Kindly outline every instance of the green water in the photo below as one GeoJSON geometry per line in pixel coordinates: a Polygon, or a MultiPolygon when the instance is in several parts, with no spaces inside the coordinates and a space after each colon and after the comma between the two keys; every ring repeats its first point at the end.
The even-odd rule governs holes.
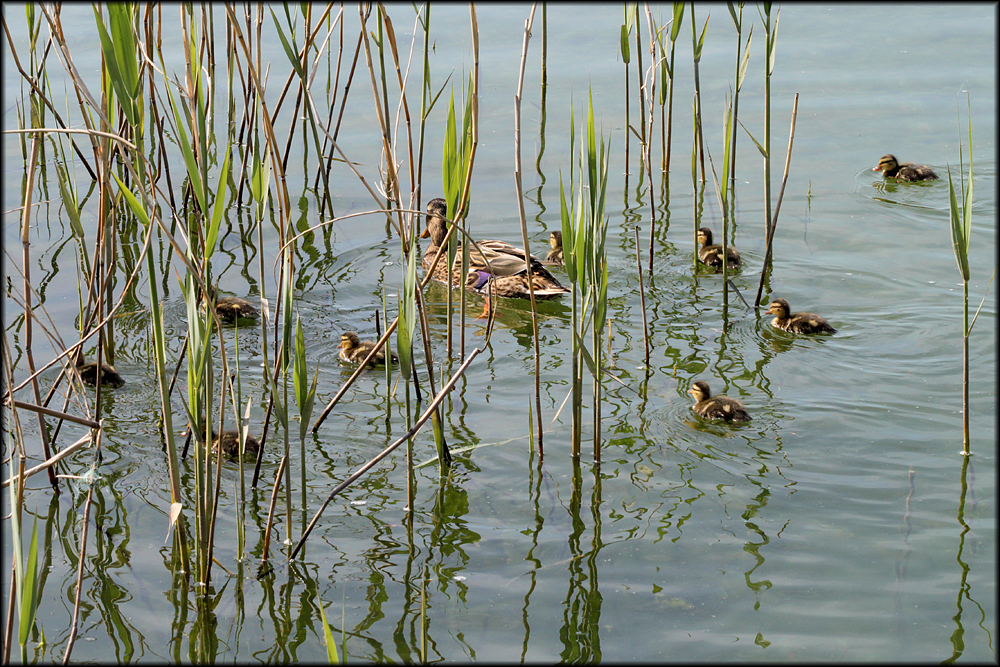
{"type": "MultiPolygon", "coordinates": [[[[968,91],[971,98],[975,168],[970,299],[978,308],[996,265],[996,9],[990,5],[917,5],[790,5],[782,9],[772,87],[774,201],[779,189],[794,93],[800,95],[792,161],[775,237],[774,270],[763,294],[824,315],[839,333],[818,339],[779,333],[732,296],[724,313],[720,277],[692,268],[694,216],[721,235],[722,219],[712,183],[692,185],[690,13],[678,38],[672,163],[667,201],[656,175],[654,273],[646,275],[651,206],[634,134],[625,166],[624,66],[618,53],[622,6],[549,6],[544,136],[541,132],[540,11],[535,17],[522,106],[525,205],[532,250],[543,255],[549,231],[559,228],[559,177],[568,175],[570,105],[579,123],[592,86],[595,113],[612,143],[609,214],[611,352],[602,413],[602,463],[594,465],[589,408],[580,463],[570,458],[569,388],[570,300],[539,304],[545,460],[530,449],[528,420],[534,373],[530,312],[524,302],[503,301],[493,337],[448,398],[445,422],[456,463],[443,480],[435,463],[418,469],[412,531],[407,531],[405,450],[399,449],[328,506],[298,562],[255,579],[282,435],[271,431],[260,487],[251,497],[247,525],[250,559],[236,563],[235,465],[225,466],[215,553],[220,563],[209,591],[182,585],[167,532],[169,489],[144,303],[116,321],[117,365],[129,384],[103,396],[103,459],[91,514],[75,662],[195,661],[280,662],[325,660],[316,593],[350,662],[419,660],[421,576],[427,578],[428,659],[460,661],[993,661],[996,624],[996,285],[992,286],[970,339],[972,452],[966,468],[961,451],[962,286],[949,235],[947,166],[957,172],[968,91]],[[754,421],[735,428],[695,418],[687,390],[699,378],[746,405],[754,421]],[[870,170],[885,152],[933,166],[945,178],[932,183],[890,184],[870,170]],[[646,368],[633,227],[639,226],[651,355],[646,368]]],[[[352,372],[335,361],[340,332],[352,329],[372,338],[384,287],[392,318],[401,281],[399,243],[376,217],[338,221],[300,247],[296,303],[304,325],[310,369],[318,367],[320,409],[352,372]]],[[[527,6],[477,6],[481,46],[480,128],[469,221],[480,238],[521,239],[513,179],[513,107],[527,6]]],[[[385,377],[380,371],[361,377],[308,443],[304,462],[293,445],[294,537],[334,486],[406,431],[401,387],[387,405],[385,377]],[[306,512],[298,504],[301,467],[308,471],[306,512]]],[[[30,479],[26,508],[40,519],[46,556],[39,619],[46,644],[29,643],[28,660],[62,660],[71,625],[85,490],[69,485],[56,497],[41,474],[30,479]]],[[[32,219],[31,270],[53,325],[67,345],[76,340],[78,257],[51,168],[32,219]]],[[[735,33],[725,5],[697,6],[698,27],[711,14],[700,71],[707,144],[721,172],[723,100],[734,82],[735,33]]],[[[754,296],[764,255],[762,159],[742,129],[738,144],[736,243],[746,264],[731,280],[749,301],[754,296]]],[[[258,295],[257,257],[272,281],[277,237],[268,225],[263,248],[243,249],[237,227],[252,216],[235,206],[213,270],[224,293],[258,295]]],[[[370,182],[377,182],[381,143],[363,64],[343,123],[341,146],[370,182]]],[[[434,89],[454,70],[455,88],[471,67],[468,8],[449,4],[432,10],[434,89]]],[[[6,273],[19,291],[21,152],[16,137],[4,140],[6,273]]],[[[244,398],[252,398],[251,432],[259,433],[267,405],[260,331],[237,333],[244,398]]],[[[755,20],[751,63],[740,97],[740,119],[759,141],[763,119],[763,33],[755,7],[746,6],[745,23],[755,20]]],[[[95,91],[99,56],[90,7],[63,7],[71,49],[95,91]]],[[[423,199],[440,196],[440,152],[446,110],[438,105],[427,128],[423,199]]],[[[355,176],[340,163],[332,171],[337,215],[375,208],[355,176]]],[[[426,291],[438,375],[456,370],[445,360],[445,289],[433,284],[426,291]]],[[[27,378],[22,309],[9,296],[3,307],[16,384],[27,378]]],[[[177,359],[185,329],[183,300],[171,273],[164,280],[170,359],[177,359]]],[[[5,130],[18,125],[14,108],[26,88],[5,58],[5,130]]],[[[319,223],[316,197],[290,169],[289,193],[302,198],[303,223],[319,223]]],[[[481,299],[473,296],[466,325],[468,351],[482,342],[481,299]]],[[[17,53],[27,50],[22,6],[5,6],[17,53]]],[[[409,47],[413,9],[390,5],[398,38],[409,47]]],[[[270,90],[276,99],[288,67],[274,36],[270,90]]],[[[27,450],[40,458],[37,421],[21,416],[27,450]]],[[[418,464],[434,458],[429,427],[414,442],[418,464]]],[[[62,472],[85,473],[94,455],[83,451],[62,472]]],[[[50,345],[36,332],[35,363],[51,360],[50,345]]],[[[86,431],[66,424],[59,438],[64,447],[86,431]]],[[[271,549],[282,549],[285,516],[280,511],[271,549]]],[[[4,591],[9,590],[10,541],[4,533],[4,591]]],[[[346,34],[357,32],[357,9],[345,6],[346,34]]],[[[91,249],[96,209],[82,217],[91,249]]],[[[295,141],[289,164],[310,160],[295,141]]],[[[52,60],[48,73],[61,83],[61,68],[52,60]]]]}

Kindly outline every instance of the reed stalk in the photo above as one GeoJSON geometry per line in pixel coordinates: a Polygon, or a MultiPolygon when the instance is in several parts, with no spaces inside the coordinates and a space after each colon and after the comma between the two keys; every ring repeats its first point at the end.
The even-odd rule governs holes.
{"type": "MultiPolygon", "coordinates": [[[[963,445],[962,456],[971,456],[969,424],[969,338],[974,321],[970,325],[969,314],[969,283],[971,275],[968,256],[971,237],[972,215],[973,172],[971,117],[971,102],[969,108],[968,134],[969,148],[969,171],[967,184],[962,183],[962,206],[958,205],[950,166],[948,170],[950,227],[953,247],[963,283],[963,401],[962,415],[963,429],[963,445]]],[[[960,176],[964,182],[964,170],[960,140],[960,176]]]]}
{"type": "MultiPolygon", "coordinates": [[[[780,15],[780,7],[776,13],[773,25],[770,16],[771,2],[764,2],[758,8],[765,31],[766,48],[765,61],[764,116],[764,131],[762,152],[764,159],[765,233],[767,238],[771,237],[772,218],[771,199],[771,151],[770,147],[771,131],[771,76],[773,72],[775,61],[777,28],[780,15]]],[[[770,270],[770,255],[764,263],[764,270],[770,270]]],[[[759,306],[760,294],[759,292],[755,306],[759,306]]]]}
{"type": "MultiPolygon", "coordinates": [[[[570,201],[575,203],[568,205],[563,181],[560,175],[560,213],[565,252],[565,265],[572,289],[572,330],[571,349],[573,361],[572,371],[573,421],[571,456],[579,459],[582,434],[582,371],[585,363],[593,378],[594,448],[595,462],[600,460],[600,423],[602,362],[600,336],[606,324],[607,294],[607,271],[606,244],[607,220],[604,214],[608,164],[610,153],[606,148],[602,131],[598,149],[591,94],[589,101],[585,138],[581,143],[579,180],[574,180],[571,161],[570,182],[571,186],[570,201]],[[592,352],[588,351],[585,342],[589,327],[592,352]]],[[[575,133],[571,125],[570,154],[575,153],[575,133]]]]}
{"type": "MultiPolygon", "coordinates": [[[[699,65],[710,15],[705,21],[700,38],[697,36],[696,21],[693,2],[691,2],[691,15],[692,33],[694,84],[695,88],[694,94],[695,98],[695,137],[702,182],[706,182],[706,174],[704,160],[704,144],[702,130],[702,107],[700,97],[700,82],[699,65]]],[[[695,227],[695,237],[698,231],[695,227]]]]}
{"type": "MultiPolygon", "coordinates": [[[[772,255],[773,240],[781,204],[789,172],[797,115],[798,93],[794,97],[790,126],[790,131],[782,182],[767,238],[765,260],[762,269],[757,293],[755,299],[755,307],[759,309],[761,302],[763,288],[766,277],[769,273],[770,260],[772,255]]],[[[757,144],[759,150],[764,154],[764,149],[761,145],[757,144]]]]}
{"type": "MultiPolygon", "coordinates": [[[[749,61],[752,38],[753,26],[751,25],[745,50],[742,46],[742,11],[744,3],[740,1],[734,8],[734,3],[728,2],[728,7],[735,26],[738,38],[736,56],[735,86],[732,103],[732,117],[733,129],[738,119],[738,111],[739,95],[746,73],[749,61]],[[741,60],[741,50],[743,51],[741,60]]],[[[736,166],[737,132],[731,130],[730,170],[730,181],[729,188],[731,192],[730,203],[732,210],[731,217],[735,224],[736,166]]]]}
{"type": "Polygon", "coordinates": [[[524,205],[524,198],[522,186],[521,139],[521,102],[528,45],[531,35],[531,31],[537,2],[533,3],[529,16],[525,23],[517,90],[515,96],[514,131],[514,176],[522,240],[522,246],[525,251],[525,263],[531,312],[534,355],[534,388],[537,431],[537,443],[539,458],[542,459],[544,451],[540,391],[540,354],[538,328],[538,318],[530,251],[524,205]]]}

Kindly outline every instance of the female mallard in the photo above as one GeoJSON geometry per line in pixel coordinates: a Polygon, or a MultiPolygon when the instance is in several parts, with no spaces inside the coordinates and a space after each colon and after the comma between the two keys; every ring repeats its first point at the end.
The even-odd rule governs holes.
{"type": "Polygon", "coordinates": [[[910,163],[898,163],[894,155],[890,154],[885,154],[880,160],[877,166],[872,169],[874,171],[883,171],[883,178],[895,178],[901,181],[910,181],[933,180],[939,179],[936,174],[929,166],[910,163]]]}
{"type": "Polygon", "coordinates": [[[720,419],[730,422],[734,421],[741,422],[750,421],[751,417],[739,400],[724,396],[711,396],[708,383],[704,381],[696,381],[687,392],[695,398],[696,402],[692,409],[703,417],[710,419],[720,419]]]}
{"type": "MultiPolygon", "coordinates": [[[[357,333],[353,331],[349,331],[342,334],[340,340],[340,348],[339,357],[344,361],[356,365],[361,364],[375,345],[375,343],[370,341],[361,341],[357,333]]],[[[370,367],[385,363],[385,348],[378,350],[368,363],[370,367]]],[[[394,354],[390,356],[393,362],[398,361],[394,354]]]]}
{"type": "Polygon", "coordinates": [[[552,231],[550,234],[550,249],[545,260],[552,263],[561,265],[564,264],[564,260],[562,242],[562,235],[561,231],[552,231]]]}
{"type": "Polygon", "coordinates": [[[121,388],[125,383],[125,381],[118,371],[110,364],[101,362],[99,370],[97,362],[86,362],[81,348],[78,348],[74,354],[74,362],[77,370],[83,382],[89,386],[96,386],[99,378],[101,384],[115,388],[121,388]]]}
{"type": "Polygon", "coordinates": [[[807,312],[791,313],[789,304],[785,299],[779,298],[771,301],[767,313],[775,315],[771,323],[773,327],[789,332],[801,334],[826,333],[837,333],[835,329],[823,318],[816,314],[807,312]]]}
{"type": "MultiPolygon", "coordinates": [[[[702,246],[699,252],[699,258],[705,265],[716,267],[721,267],[722,263],[723,249],[721,245],[713,245],[713,235],[711,229],[704,227],[700,227],[697,233],[697,240],[702,246]]],[[[738,268],[741,264],[740,252],[733,246],[726,247],[728,260],[727,267],[731,269],[738,268]]]]}
{"type": "MultiPolygon", "coordinates": [[[[502,296],[529,298],[525,261],[525,251],[500,240],[484,240],[477,242],[481,251],[474,246],[470,248],[469,271],[486,275],[473,280],[469,274],[461,276],[461,254],[456,254],[454,267],[450,274],[450,283],[453,287],[463,283],[476,289],[476,282],[481,289],[488,282],[502,296]]],[[[423,267],[427,270],[447,234],[445,218],[447,202],[439,197],[430,201],[427,206],[428,215],[427,226],[421,237],[431,236],[431,244],[423,254],[423,267]]],[[[530,255],[533,284],[536,298],[552,298],[569,293],[543,265],[537,257],[530,255]]],[[[449,274],[445,260],[439,260],[432,274],[435,279],[445,283],[449,283],[449,274]]]]}

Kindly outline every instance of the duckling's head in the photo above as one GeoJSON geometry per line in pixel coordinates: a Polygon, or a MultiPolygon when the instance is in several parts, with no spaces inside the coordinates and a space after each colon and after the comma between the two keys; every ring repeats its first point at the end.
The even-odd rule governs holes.
{"type": "Polygon", "coordinates": [[[704,246],[712,245],[713,241],[713,235],[711,229],[706,227],[702,227],[698,229],[697,235],[697,239],[700,244],[704,246]]]}
{"type": "Polygon", "coordinates": [[[784,319],[788,317],[790,313],[790,306],[786,299],[778,298],[771,301],[767,313],[775,315],[780,319],[784,319]]]}
{"type": "Polygon", "coordinates": [[[549,240],[550,246],[553,250],[562,248],[562,235],[561,231],[551,231],[549,240]]]}
{"type": "Polygon", "coordinates": [[[342,334],[340,340],[340,348],[346,350],[354,349],[360,345],[360,339],[357,333],[353,331],[349,331],[342,334]]]}
{"type": "Polygon", "coordinates": [[[871,170],[876,171],[889,172],[895,170],[898,166],[898,162],[894,155],[890,154],[886,154],[880,158],[878,165],[871,170]]]}
{"type": "Polygon", "coordinates": [[[700,402],[709,398],[711,395],[708,383],[704,381],[696,381],[687,392],[695,398],[696,402],[700,402]]]}

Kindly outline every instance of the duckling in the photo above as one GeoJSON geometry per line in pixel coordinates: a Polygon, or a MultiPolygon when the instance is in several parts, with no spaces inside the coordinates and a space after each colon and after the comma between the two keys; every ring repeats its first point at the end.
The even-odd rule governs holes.
{"type": "Polygon", "coordinates": [[[257,320],[259,317],[259,312],[248,300],[238,297],[224,297],[216,301],[216,310],[221,322],[227,324],[249,320],[257,320]]]}
{"type": "MultiPolygon", "coordinates": [[[[722,253],[723,249],[721,245],[713,245],[713,235],[711,229],[704,227],[700,227],[697,233],[697,240],[702,246],[699,252],[699,259],[705,264],[709,266],[718,267],[722,267],[722,253]]],[[[728,259],[727,267],[731,269],[738,268],[741,264],[740,252],[733,246],[728,246],[726,250],[728,259]]]]}
{"type": "MultiPolygon", "coordinates": [[[[224,431],[220,434],[215,433],[214,424],[210,430],[210,435],[213,445],[211,450],[213,454],[217,454],[221,446],[222,454],[226,457],[232,459],[239,457],[239,431],[233,429],[224,431]]],[[[248,433],[245,440],[245,446],[244,451],[245,457],[256,459],[261,446],[258,440],[248,433]]],[[[199,426],[200,432],[204,433],[203,420],[199,426]]],[[[189,428],[187,433],[191,433],[189,428]]]]}
{"type": "Polygon", "coordinates": [[[895,178],[900,181],[910,181],[935,180],[939,178],[934,171],[928,166],[911,163],[898,163],[896,157],[891,154],[885,154],[880,160],[877,166],[872,169],[874,171],[883,171],[883,178],[895,178]]]}
{"type": "Polygon", "coordinates": [[[560,265],[564,264],[564,260],[562,242],[562,231],[552,231],[549,238],[550,248],[546,258],[547,261],[556,264],[560,265]]]}
{"type": "MultiPolygon", "coordinates": [[[[490,279],[499,295],[529,299],[525,262],[526,252],[505,242],[496,240],[485,240],[477,242],[482,251],[474,247],[470,247],[469,270],[487,274],[491,277],[482,280],[480,288],[490,279]]],[[[430,201],[427,206],[428,215],[427,226],[421,237],[430,236],[432,243],[423,254],[423,267],[427,270],[448,232],[444,218],[446,212],[445,199],[437,198],[430,201]]],[[[545,268],[537,257],[530,255],[536,298],[553,298],[570,292],[545,268]]],[[[457,253],[453,270],[449,273],[445,261],[439,260],[432,275],[437,280],[456,286],[463,283],[472,288],[469,275],[461,276],[461,255],[457,253]]]]}
{"type": "MultiPolygon", "coordinates": [[[[229,458],[239,458],[239,432],[236,430],[227,430],[219,434],[212,433],[213,441],[212,453],[217,453],[220,447],[223,455],[229,458]]],[[[254,437],[247,434],[245,441],[244,454],[246,457],[256,459],[261,446],[258,440],[254,437]]]]}
{"type": "MultiPolygon", "coordinates": [[[[259,317],[259,311],[248,300],[238,297],[231,296],[229,297],[217,298],[217,291],[213,285],[210,290],[215,306],[216,312],[220,320],[224,324],[243,323],[247,321],[256,321],[259,317]]],[[[204,308],[205,303],[202,299],[202,307],[204,308]]]]}
{"type": "Polygon", "coordinates": [[[791,313],[789,304],[786,299],[779,298],[771,301],[767,313],[777,316],[771,322],[773,327],[789,332],[801,334],[826,333],[836,333],[836,329],[831,326],[825,319],[816,314],[807,312],[791,313]]]}
{"type": "MultiPolygon", "coordinates": [[[[341,360],[353,364],[361,364],[375,345],[373,341],[361,341],[357,333],[353,331],[349,331],[341,334],[339,356],[341,360]]],[[[371,367],[385,363],[385,352],[384,348],[377,351],[368,364],[371,367]]],[[[397,357],[392,353],[391,358],[391,362],[398,362],[397,357]]]]}
{"type": "Polygon", "coordinates": [[[86,362],[81,348],[78,348],[74,354],[74,363],[79,374],[83,382],[89,386],[96,386],[100,377],[101,384],[115,388],[121,388],[125,383],[125,381],[118,371],[110,364],[101,362],[99,371],[97,362],[86,362]]]}
{"type": "Polygon", "coordinates": [[[696,402],[692,409],[703,417],[710,419],[720,419],[730,422],[734,421],[741,422],[750,421],[751,417],[739,400],[724,396],[711,396],[708,383],[704,381],[696,381],[687,392],[695,398],[696,402]]]}

